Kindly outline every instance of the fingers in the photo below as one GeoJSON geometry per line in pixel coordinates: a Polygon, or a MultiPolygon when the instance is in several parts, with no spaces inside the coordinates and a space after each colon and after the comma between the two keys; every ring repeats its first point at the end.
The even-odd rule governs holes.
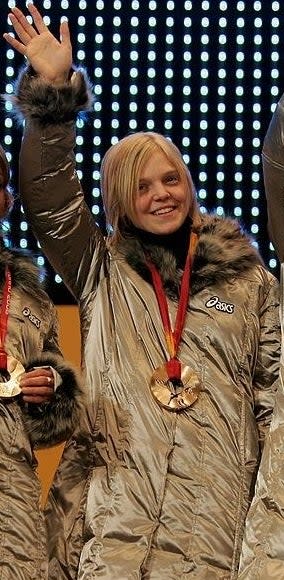
{"type": "Polygon", "coordinates": [[[21,378],[20,381],[20,386],[22,390],[25,394],[29,392],[32,393],[32,389],[38,390],[39,389],[45,389],[45,393],[54,393],[54,378],[52,373],[50,370],[39,368],[26,372],[21,378]]]}
{"type": "Polygon", "coordinates": [[[48,30],[46,25],[45,24],[41,15],[33,3],[28,3],[27,8],[29,11],[33,19],[34,24],[39,34],[40,33],[45,32],[48,30]]]}
{"type": "Polygon", "coordinates": [[[71,48],[71,43],[69,27],[68,23],[65,19],[65,21],[61,22],[60,27],[60,37],[62,44],[69,48],[70,46],[71,48]]]}
{"type": "Polygon", "coordinates": [[[26,54],[25,48],[32,39],[44,32],[48,32],[48,28],[45,24],[42,17],[34,5],[31,2],[27,7],[33,19],[34,26],[31,25],[21,10],[16,7],[12,8],[12,12],[9,13],[9,18],[16,34],[19,40],[15,39],[11,34],[4,33],[3,36],[10,45],[22,54],[26,54]]]}
{"type": "Polygon", "coordinates": [[[3,37],[12,47],[13,48],[21,54],[26,55],[26,49],[25,45],[20,42],[16,39],[10,34],[9,33],[5,33],[4,32],[3,37]]]}
{"type": "Polygon", "coordinates": [[[16,50],[22,54],[26,55],[26,46],[31,39],[37,35],[37,33],[34,29],[28,22],[24,15],[18,8],[14,8],[13,12],[9,13],[9,18],[13,27],[13,28],[19,39],[14,38],[11,34],[5,33],[3,35],[4,39],[16,50]]]}
{"type": "Polygon", "coordinates": [[[23,386],[21,389],[23,395],[34,396],[41,396],[50,397],[53,395],[54,391],[53,387],[50,387],[44,384],[40,385],[35,385],[23,386]]]}
{"type": "MultiPolygon", "coordinates": [[[[18,9],[14,7],[13,12],[9,13],[9,17],[14,30],[21,43],[25,46],[29,43],[31,39],[38,35],[34,28],[30,25],[25,17],[22,12],[18,9]]],[[[23,49],[19,51],[23,53],[23,49]]],[[[19,50],[19,47],[16,48],[19,50]]]]}
{"type": "Polygon", "coordinates": [[[36,392],[25,394],[22,391],[22,398],[24,402],[24,403],[35,404],[40,404],[49,402],[52,398],[53,395],[49,393],[40,392],[36,392]]]}
{"type": "Polygon", "coordinates": [[[35,37],[37,33],[33,26],[29,23],[27,19],[21,11],[17,7],[13,8],[11,13],[9,13],[9,17],[14,28],[19,38],[26,37],[29,39],[35,37]]]}
{"type": "Polygon", "coordinates": [[[53,375],[42,374],[44,370],[37,369],[27,373],[21,378],[20,383],[23,401],[26,403],[39,404],[50,401],[54,394],[54,382],[53,375]]]}

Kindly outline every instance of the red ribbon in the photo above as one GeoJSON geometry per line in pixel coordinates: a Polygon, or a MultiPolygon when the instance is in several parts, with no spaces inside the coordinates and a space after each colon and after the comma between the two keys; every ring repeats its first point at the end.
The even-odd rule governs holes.
{"type": "Polygon", "coordinates": [[[166,362],[167,371],[170,380],[181,380],[181,364],[177,356],[179,346],[184,325],[187,308],[189,300],[191,273],[193,260],[198,239],[197,233],[192,232],[190,238],[190,242],[181,283],[181,288],[175,324],[174,330],[172,330],[167,300],[160,274],[155,265],[147,258],[147,264],[150,271],[164,329],[167,347],[170,359],[166,362]]]}
{"type": "Polygon", "coordinates": [[[0,369],[7,370],[7,354],[4,348],[4,345],[7,332],[8,318],[11,296],[11,291],[12,285],[11,278],[11,274],[7,266],[5,269],[5,281],[3,290],[3,294],[1,307],[0,320],[0,369]]]}

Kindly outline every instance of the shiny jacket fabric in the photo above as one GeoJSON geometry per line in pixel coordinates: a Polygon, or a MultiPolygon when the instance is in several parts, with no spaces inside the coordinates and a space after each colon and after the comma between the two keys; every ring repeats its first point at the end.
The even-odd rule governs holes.
{"type": "MultiPolygon", "coordinates": [[[[199,373],[202,380],[202,392],[193,407],[179,413],[166,411],[153,399],[149,386],[152,373],[167,357],[164,335],[154,290],[149,280],[140,241],[132,237],[115,250],[109,249],[86,204],[74,170],[74,125],[71,119],[67,90],[52,89],[37,79],[23,77],[19,83],[17,105],[27,119],[21,154],[21,192],[28,218],[45,252],[79,303],[82,328],[82,344],[86,382],[86,406],[77,430],[67,444],[49,499],[47,518],[49,529],[50,579],[114,579],[173,580],[190,577],[209,580],[236,579],[245,517],[252,496],[262,442],[270,421],[279,369],[279,293],[277,281],[263,266],[253,246],[235,221],[214,216],[204,216],[192,274],[191,298],[180,348],[180,359],[199,373]],[[51,123],[54,108],[57,112],[56,122],[51,123]]],[[[148,246],[152,259],[159,267],[167,293],[171,317],[175,317],[180,276],[174,256],[163,248],[148,246]]],[[[83,78],[78,74],[69,89],[77,111],[83,78]]]]}
{"type": "Polygon", "coordinates": [[[52,401],[41,405],[24,405],[20,396],[8,399],[0,398],[0,574],[1,580],[45,580],[47,576],[47,561],[46,528],[42,511],[40,507],[40,486],[36,473],[37,464],[33,451],[34,447],[43,447],[63,441],[72,431],[76,422],[77,410],[77,398],[79,402],[79,386],[75,371],[63,359],[58,344],[58,325],[56,311],[39,282],[39,273],[30,260],[21,253],[6,249],[0,242],[0,272],[1,294],[3,289],[5,266],[9,264],[12,280],[12,288],[5,348],[8,353],[22,363],[26,371],[36,366],[50,365],[60,374],[62,381],[52,401]]]}
{"type": "Polygon", "coordinates": [[[284,434],[284,318],[283,284],[284,278],[284,234],[283,230],[284,218],[284,97],[282,96],[275,110],[264,141],[263,152],[263,166],[269,223],[269,231],[279,258],[281,262],[281,303],[282,347],[281,381],[276,400],[272,423],[266,443],[258,477],[255,496],[248,517],[244,541],[240,573],[241,580],[283,580],[284,576],[284,434]]]}

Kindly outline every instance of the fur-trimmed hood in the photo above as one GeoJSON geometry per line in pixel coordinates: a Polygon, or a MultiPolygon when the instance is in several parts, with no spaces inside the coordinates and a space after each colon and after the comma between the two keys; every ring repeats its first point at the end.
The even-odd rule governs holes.
{"type": "Polygon", "coordinates": [[[32,257],[29,253],[25,253],[21,250],[13,249],[9,249],[5,247],[2,240],[0,240],[0,288],[4,281],[5,267],[8,266],[10,270],[12,278],[12,285],[27,293],[40,299],[46,300],[46,295],[42,285],[45,275],[44,270],[38,268],[35,264],[32,257]]]}
{"type": "MultiPolygon", "coordinates": [[[[194,259],[191,280],[191,294],[193,295],[208,286],[228,281],[233,277],[237,276],[258,264],[264,264],[252,240],[244,231],[239,222],[233,219],[220,217],[213,214],[204,214],[198,231],[199,239],[194,259]]],[[[129,237],[122,242],[119,249],[125,256],[128,263],[148,282],[152,280],[145,259],[145,251],[149,255],[160,272],[167,295],[172,298],[178,297],[182,271],[178,268],[174,252],[159,245],[147,245],[144,240],[143,246],[139,239],[134,237],[129,237]]],[[[188,243],[186,238],[184,244],[188,243]]]]}

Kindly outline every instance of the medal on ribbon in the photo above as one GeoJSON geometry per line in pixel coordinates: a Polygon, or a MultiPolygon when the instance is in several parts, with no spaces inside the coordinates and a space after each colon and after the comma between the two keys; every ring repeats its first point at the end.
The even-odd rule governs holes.
{"type": "Polygon", "coordinates": [[[174,330],[172,330],[167,300],[164,290],[160,274],[154,264],[148,259],[147,264],[150,271],[164,329],[166,342],[169,356],[169,360],[155,370],[151,378],[150,384],[151,392],[158,403],[165,408],[172,411],[181,411],[191,406],[198,398],[201,386],[201,382],[198,373],[180,361],[177,355],[185,320],[189,297],[191,271],[193,259],[198,239],[197,234],[192,232],[190,238],[190,242],[184,270],[181,283],[181,288],[174,330]]]}

